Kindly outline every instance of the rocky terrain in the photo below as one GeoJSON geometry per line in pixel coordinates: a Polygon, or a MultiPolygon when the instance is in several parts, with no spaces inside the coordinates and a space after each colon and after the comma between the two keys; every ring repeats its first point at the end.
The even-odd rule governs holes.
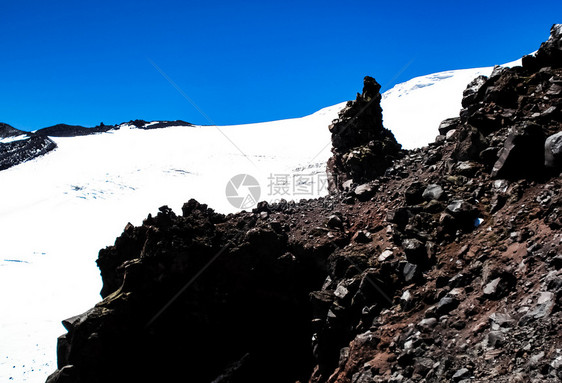
{"type": "Polygon", "coordinates": [[[181,120],[171,121],[159,121],[149,122],[142,120],[133,120],[129,122],[117,125],[106,125],[102,123],[97,126],[92,128],[75,125],[60,124],[40,129],[36,133],[41,135],[55,137],[72,137],[89,135],[107,132],[113,130],[118,130],[122,125],[129,124],[134,126],[139,129],[152,129],[165,128],[171,126],[192,126],[192,124],[181,120]]]}
{"type": "Polygon", "coordinates": [[[191,199],[178,215],[165,206],[138,227],[129,224],[113,245],[100,251],[98,261],[103,282],[102,301],[87,312],[62,322],[69,332],[58,339],[58,369],[47,382],[183,381],[220,383],[255,382],[365,383],[374,382],[557,382],[562,380],[562,253],[562,179],[562,25],[555,25],[535,56],[525,56],[522,67],[495,70],[489,78],[477,78],[465,89],[461,115],[442,122],[435,143],[415,151],[404,151],[381,125],[378,83],[367,76],[364,89],[331,126],[334,149],[327,168],[332,177],[332,195],[320,199],[269,205],[261,202],[254,211],[224,216],[191,199]]]}
{"type": "Polygon", "coordinates": [[[38,134],[21,131],[1,122],[0,125],[0,171],[4,170],[37,157],[43,155],[56,148],[56,144],[47,137],[38,134]]]}

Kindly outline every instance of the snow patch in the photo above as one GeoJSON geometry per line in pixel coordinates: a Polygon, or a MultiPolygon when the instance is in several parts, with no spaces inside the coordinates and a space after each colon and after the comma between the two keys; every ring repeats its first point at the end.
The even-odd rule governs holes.
{"type": "Polygon", "coordinates": [[[6,144],[14,142],[26,140],[30,138],[28,135],[18,135],[20,136],[15,136],[3,138],[0,138],[0,144],[6,144]]]}

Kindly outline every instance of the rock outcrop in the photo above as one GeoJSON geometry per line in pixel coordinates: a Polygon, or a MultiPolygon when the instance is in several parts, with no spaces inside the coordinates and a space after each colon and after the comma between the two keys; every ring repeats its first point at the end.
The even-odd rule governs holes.
{"type": "Polygon", "coordinates": [[[327,168],[330,191],[343,190],[343,185],[347,180],[357,184],[363,184],[374,179],[379,176],[383,175],[385,171],[399,155],[401,147],[396,141],[393,133],[384,128],[382,122],[382,110],[380,106],[381,95],[379,91],[381,87],[374,78],[367,76],[364,80],[364,86],[362,94],[357,94],[356,101],[349,101],[346,106],[339,114],[338,118],[329,127],[332,137],[332,150],[333,156],[329,159],[327,168]]]}
{"type": "MultiPolygon", "coordinates": [[[[376,382],[559,382],[562,378],[562,204],[559,159],[557,139],[547,139],[562,131],[560,94],[556,86],[562,73],[558,52],[561,26],[554,26],[549,41],[541,46],[535,58],[525,58],[523,67],[496,70],[490,78],[479,78],[468,86],[459,118],[445,120],[435,142],[421,149],[403,152],[383,130],[372,131],[345,111],[339,121],[352,120],[350,131],[332,127],[335,150],[329,168],[347,178],[331,196],[297,203],[261,204],[252,212],[223,216],[192,200],[185,204],[180,216],[165,207],[138,227],[128,225],[114,245],[100,251],[98,263],[103,279],[102,301],[88,312],[62,322],[68,331],[58,342],[58,369],[47,382],[188,381],[199,382],[367,383],[376,382]],[[345,155],[377,139],[392,149],[372,155],[387,161],[374,171],[370,160],[355,168],[343,161],[345,155]]],[[[368,103],[379,91],[369,77],[357,105],[373,107],[369,121],[380,121],[380,110],[368,103]]]]}
{"type": "Polygon", "coordinates": [[[147,130],[158,129],[174,126],[192,126],[192,124],[181,120],[171,121],[159,121],[149,122],[142,120],[131,120],[130,122],[117,125],[106,125],[102,123],[94,127],[86,127],[78,125],[59,124],[44,128],[38,130],[36,133],[40,135],[54,137],[70,137],[83,136],[108,132],[114,130],[119,130],[122,125],[132,125],[139,129],[147,130]]]}
{"type": "Polygon", "coordinates": [[[21,131],[1,122],[0,124],[0,171],[4,170],[43,155],[56,148],[56,144],[47,137],[38,134],[21,131]]]}

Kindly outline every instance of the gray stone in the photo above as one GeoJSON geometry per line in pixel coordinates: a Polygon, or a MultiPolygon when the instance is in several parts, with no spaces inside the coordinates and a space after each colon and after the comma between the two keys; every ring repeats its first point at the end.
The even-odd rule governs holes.
{"type": "Polygon", "coordinates": [[[533,367],[536,367],[544,357],[545,355],[544,351],[542,351],[537,354],[534,354],[529,360],[529,365],[533,367]]]}
{"type": "Polygon", "coordinates": [[[353,183],[353,180],[351,179],[342,183],[342,187],[343,191],[350,191],[353,183]]]}
{"type": "Polygon", "coordinates": [[[490,297],[494,297],[498,294],[497,293],[498,286],[501,280],[501,278],[496,278],[490,282],[486,285],[483,291],[484,295],[490,297]]]}
{"type": "Polygon", "coordinates": [[[419,358],[414,358],[414,371],[415,375],[416,373],[423,377],[425,377],[430,370],[432,369],[435,362],[431,359],[426,357],[417,357],[419,358]]]}
{"type": "Polygon", "coordinates": [[[455,117],[457,118],[450,118],[443,120],[440,124],[438,129],[440,135],[445,135],[450,131],[456,128],[460,123],[461,122],[459,117],[455,117]]]}
{"type": "Polygon", "coordinates": [[[446,135],[445,136],[445,140],[447,141],[451,141],[455,136],[457,132],[457,129],[453,129],[449,131],[448,131],[446,135]]]}
{"type": "Polygon", "coordinates": [[[414,238],[409,238],[402,241],[402,246],[404,249],[408,262],[416,264],[424,264],[427,260],[427,252],[424,243],[414,238]]]}
{"type": "Polygon", "coordinates": [[[360,371],[354,374],[353,375],[351,381],[353,383],[372,383],[373,381],[373,374],[370,369],[360,371]]]}
{"type": "Polygon", "coordinates": [[[440,200],[443,194],[443,189],[440,185],[434,184],[429,184],[423,192],[422,197],[426,200],[440,200]]]}
{"type": "Polygon", "coordinates": [[[462,368],[458,370],[457,370],[453,376],[452,379],[454,382],[459,382],[464,379],[470,378],[471,374],[470,370],[469,370],[466,368],[462,368]]]}
{"type": "Polygon", "coordinates": [[[485,341],[488,348],[498,348],[502,346],[505,342],[505,336],[503,332],[499,331],[492,331],[487,334],[485,341]]]}
{"type": "Polygon", "coordinates": [[[436,314],[438,317],[447,314],[453,310],[457,308],[460,302],[457,298],[447,295],[444,297],[437,303],[436,308],[436,314]]]}
{"type": "Polygon", "coordinates": [[[473,103],[478,97],[480,90],[485,83],[488,77],[483,76],[479,76],[468,84],[466,89],[463,92],[462,106],[465,108],[473,103]]]}
{"type": "Polygon", "coordinates": [[[382,252],[377,259],[379,262],[383,262],[392,257],[393,255],[393,251],[391,250],[386,250],[382,252]]]}
{"type": "Polygon", "coordinates": [[[408,310],[412,308],[414,304],[414,298],[412,294],[407,290],[401,295],[400,300],[400,304],[403,310],[407,311],[408,310]]]}
{"type": "Polygon", "coordinates": [[[343,221],[341,217],[341,216],[334,214],[329,217],[327,222],[326,225],[331,228],[342,228],[343,226],[343,221]]]}
{"type": "Polygon", "coordinates": [[[345,280],[339,284],[338,285],[334,293],[335,296],[341,300],[345,299],[349,294],[350,293],[346,285],[347,285],[347,282],[345,280]]]}
{"type": "Polygon", "coordinates": [[[548,137],[545,142],[545,166],[551,168],[559,168],[562,164],[562,131],[548,137]]]}
{"type": "Polygon", "coordinates": [[[354,193],[359,200],[363,202],[368,200],[373,196],[376,191],[376,190],[372,185],[368,184],[362,184],[355,188],[354,193]]]}
{"type": "Polygon", "coordinates": [[[417,265],[409,262],[404,265],[403,272],[404,279],[407,283],[412,281],[416,278],[417,278],[419,273],[419,269],[417,265]]]}
{"type": "Polygon", "coordinates": [[[562,355],[557,357],[550,363],[550,366],[554,369],[558,371],[562,371],[562,355]]]}
{"type": "Polygon", "coordinates": [[[460,215],[464,212],[472,211],[475,208],[470,204],[468,203],[463,200],[453,200],[447,207],[447,211],[456,216],[460,215]]]}
{"type": "Polygon", "coordinates": [[[522,317],[519,321],[519,325],[525,325],[534,320],[541,319],[550,315],[554,309],[555,303],[555,295],[550,292],[541,292],[537,303],[533,309],[522,317]]]}
{"type": "Polygon", "coordinates": [[[491,314],[489,318],[491,323],[491,326],[492,330],[508,329],[515,326],[516,322],[512,317],[507,314],[497,313],[498,312],[491,314]]]}
{"type": "Polygon", "coordinates": [[[432,317],[433,318],[425,318],[418,323],[417,327],[423,332],[431,332],[436,325],[437,325],[438,321],[437,319],[432,317]]]}
{"type": "Polygon", "coordinates": [[[462,175],[469,177],[473,177],[476,173],[478,169],[478,165],[473,162],[469,161],[461,161],[456,165],[455,170],[456,173],[462,175]]]}
{"type": "Polygon", "coordinates": [[[77,372],[73,365],[68,365],[61,368],[54,373],[50,375],[47,379],[46,383],[58,383],[73,382],[77,380],[77,372]]]}

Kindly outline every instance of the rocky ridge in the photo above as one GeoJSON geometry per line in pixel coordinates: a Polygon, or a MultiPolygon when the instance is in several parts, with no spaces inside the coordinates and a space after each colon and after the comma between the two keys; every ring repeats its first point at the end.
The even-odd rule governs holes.
{"type": "MultiPolygon", "coordinates": [[[[69,332],[58,339],[58,369],[47,382],[171,381],[181,379],[197,382],[273,382],[358,383],[381,382],[557,382],[562,380],[562,300],[562,199],[560,195],[562,108],[562,26],[556,24],[535,57],[525,57],[522,67],[497,68],[489,78],[479,77],[465,89],[461,116],[442,122],[435,143],[415,151],[399,151],[389,135],[384,133],[374,101],[370,118],[351,128],[339,129],[347,111],[332,126],[334,148],[329,170],[342,176],[330,196],[298,203],[260,204],[253,211],[224,216],[193,200],[185,203],[180,216],[163,206],[155,217],[149,215],[141,227],[127,226],[114,245],[100,251],[98,262],[103,282],[102,301],[87,312],[62,322],[69,332]],[[373,152],[368,158],[387,159],[384,171],[356,167],[343,159],[360,146],[373,152]]],[[[348,108],[364,107],[379,93],[374,79],[366,78],[364,92],[348,108]]]]}
{"type": "Polygon", "coordinates": [[[134,126],[138,129],[142,129],[147,130],[164,128],[172,126],[192,126],[192,124],[181,120],[171,121],[159,121],[149,122],[142,120],[132,120],[129,122],[116,125],[106,125],[102,123],[95,127],[87,127],[76,125],[59,124],[45,128],[39,129],[36,133],[41,135],[53,137],[72,137],[89,135],[108,132],[114,130],[119,130],[121,126],[128,125],[134,126]]]}
{"type": "Polygon", "coordinates": [[[171,121],[161,121],[147,122],[143,120],[133,120],[129,122],[117,125],[107,125],[101,124],[92,128],[75,125],[60,124],[40,129],[34,132],[27,132],[16,129],[7,124],[0,123],[0,171],[4,170],[46,154],[57,147],[56,143],[48,137],[71,137],[84,136],[109,132],[117,130],[126,125],[130,125],[136,128],[145,130],[158,129],[174,126],[192,126],[192,124],[181,120],[171,121]],[[3,138],[7,142],[2,142],[3,138]]]}
{"type": "Polygon", "coordinates": [[[30,160],[45,154],[56,148],[56,144],[47,137],[38,134],[21,131],[1,122],[0,124],[0,171],[30,160]]]}

